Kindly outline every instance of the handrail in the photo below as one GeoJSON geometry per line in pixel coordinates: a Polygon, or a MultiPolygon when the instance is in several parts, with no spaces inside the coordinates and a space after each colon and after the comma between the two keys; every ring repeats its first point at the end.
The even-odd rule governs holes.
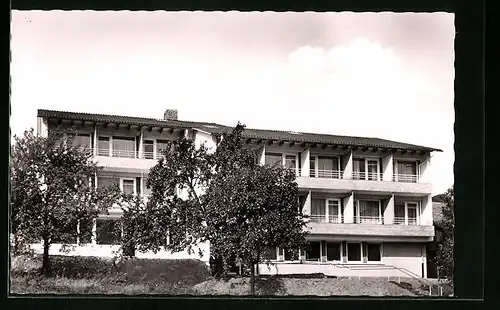
{"type": "MultiPolygon", "coordinates": [[[[442,296],[443,292],[443,288],[441,285],[433,283],[408,270],[408,269],[392,265],[382,264],[384,265],[379,265],[377,266],[378,268],[383,267],[387,267],[398,270],[402,272],[421,283],[422,284],[427,285],[429,288],[429,296],[433,295],[432,294],[432,287],[436,287],[438,288],[439,296],[442,296]]],[[[332,263],[330,264],[342,268],[355,269],[360,268],[358,269],[363,269],[363,267],[373,267],[371,266],[365,266],[361,265],[357,266],[351,266],[340,263],[332,263]]]]}

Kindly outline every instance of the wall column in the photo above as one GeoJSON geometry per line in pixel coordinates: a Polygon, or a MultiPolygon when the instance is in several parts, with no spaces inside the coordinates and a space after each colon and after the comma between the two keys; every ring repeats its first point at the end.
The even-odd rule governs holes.
{"type": "Polygon", "coordinates": [[[41,117],[37,117],[37,135],[44,137],[48,137],[48,127],[47,120],[41,117]]]}
{"type": "Polygon", "coordinates": [[[353,171],[353,153],[351,148],[349,151],[349,152],[341,157],[342,163],[343,174],[342,177],[344,179],[352,179],[353,171]]]}
{"type": "Polygon", "coordinates": [[[393,181],[394,169],[394,164],[393,155],[392,150],[387,157],[383,157],[382,162],[382,168],[383,176],[382,180],[388,182],[389,182],[393,181]]]}
{"type": "Polygon", "coordinates": [[[348,196],[344,198],[343,199],[344,213],[343,215],[344,219],[344,223],[354,223],[354,194],[353,192],[348,196]]]}
{"type": "Polygon", "coordinates": [[[426,160],[424,162],[420,163],[417,170],[419,175],[419,182],[421,182],[430,183],[431,177],[430,178],[431,164],[431,158],[429,153],[428,156],[426,160]]]}
{"type": "Polygon", "coordinates": [[[258,150],[258,156],[259,164],[261,165],[265,165],[265,148],[266,150],[265,144],[264,144],[261,149],[258,150]]]}
{"type": "Polygon", "coordinates": [[[389,224],[394,224],[394,193],[386,202],[386,203],[383,215],[384,220],[384,224],[391,225],[389,224]]]}
{"type": "Polygon", "coordinates": [[[301,169],[300,176],[305,177],[309,177],[310,175],[310,148],[308,147],[303,151],[301,153],[301,169]]]}
{"type": "Polygon", "coordinates": [[[422,199],[421,208],[420,225],[433,225],[432,201],[432,196],[433,195],[429,194],[422,199]]]}
{"type": "Polygon", "coordinates": [[[97,147],[98,143],[97,139],[98,140],[97,130],[97,126],[98,125],[94,124],[94,131],[93,135],[94,135],[93,143],[94,141],[93,146],[93,155],[96,156],[97,156],[97,147]]]}
{"type": "MultiPolygon", "coordinates": [[[[144,158],[144,154],[143,153],[144,149],[143,144],[144,142],[143,131],[141,127],[139,137],[139,147],[138,154],[140,159],[144,158]]],[[[142,183],[141,185],[141,191],[142,189],[142,183]]]]}
{"type": "Polygon", "coordinates": [[[309,190],[307,195],[306,198],[304,205],[303,214],[307,215],[311,215],[311,191],[309,190]]]}

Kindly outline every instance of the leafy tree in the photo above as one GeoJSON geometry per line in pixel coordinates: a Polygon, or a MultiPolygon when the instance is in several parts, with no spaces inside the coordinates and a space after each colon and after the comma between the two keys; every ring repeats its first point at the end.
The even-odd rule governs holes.
{"type": "Polygon", "coordinates": [[[142,206],[138,202],[123,220],[134,222],[132,226],[124,223],[124,227],[135,226],[125,241],[124,247],[133,247],[140,251],[159,251],[162,247],[175,252],[186,250],[192,253],[194,246],[200,242],[209,242],[214,259],[222,263],[222,275],[227,274],[231,258],[237,257],[252,268],[252,294],[255,287],[253,266],[260,261],[265,248],[278,246],[290,249],[297,249],[305,244],[304,223],[297,199],[297,186],[294,173],[280,166],[269,167],[257,165],[255,152],[242,141],[243,125],[238,124],[232,133],[224,133],[215,153],[203,146],[197,148],[193,140],[182,138],[169,144],[164,151],[164,155],[150,171],[146,185],[152,191],[147,203],[142,206]]]}
{"type": "Polygon", "coordinates": [[[443,217],[437,224],[443,231],[443,237],[441,242],[437,246],[437,252],[434,260],[440,271],[440,275],[451,280],[453,279],[454,262],[453,258],[454,238],[454,230],[455,226],[454,219],[454,187],[450,187],[445,194],[440,195],[444,203],[442,211],[443,217]]]}
{"type": "Polygon", "coordinates": [[[83,232],[78,233],[77,228],[80,221],[88,222],[95,218],[99,212],[105,212],[119,197],[119,189],[114,188],[95,189],[92,181],[98,170],[97,164],[91,161],[92,154],[90,150],[83,150],[73,142],[75,131],[61,132],[51,131],[47,137],[36,136],[32,128],[21,137],[14,136],[15,142],[12,147],[11,168],[11,232],[16,236],[22,236],[15,241],[27,243],[37,240],[43,240],[43,254],[42,273],[46,274],[50,273],[49,249],[51,244],[57,241],[63,243],[75,243],[77,237],[83,237],[83,232]]]}

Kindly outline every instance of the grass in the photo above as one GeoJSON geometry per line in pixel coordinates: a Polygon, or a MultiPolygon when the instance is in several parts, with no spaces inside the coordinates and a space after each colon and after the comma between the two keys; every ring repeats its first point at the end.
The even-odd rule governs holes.
{"type": "Polygon", "coordinates": [[[53,273],[50,277],[39,276],[39,269],[41,265],[41,257],[25,257],[16,257],[12,260],[11,273],[11,293],[22,294],[122,294],[129,295],[152,294],[160,294],[177,295],[192,294],[192,286],[202,282],[209,278],[209,271],[206,265],[197,260],[168,260],[146,259],[130,259],[116,266],[111,259],[104,259],[93,257],[50,256],[53,273]]]}
{"type": "MultiPolygon", "coordinates": [[[[172,295],[250,295],[250,278],[235,277],[226,279],[215,279],[211,277],[208,267],[203,263],[196,260],[130,259],[116,265],[112,260],[92,257],[51,256],[53,275],[49,277],[38,275],[41,264],[41,256],[18,256],[13,258],[11,268],[11,285],[10,292],[17,294],[110,294],[133,295],[151,294],[172,295]]],[[[387,281],[387,278],[363,278],[359,279],[337,278],[332,278],[316,275],[316,277],[279,276],[263,276],[256,279],[256,294],[263,296],[284,296],[288,295],[327,296],[341,295],[356,296],[415,296],[414,292],[409,288],[387,281]]]]}

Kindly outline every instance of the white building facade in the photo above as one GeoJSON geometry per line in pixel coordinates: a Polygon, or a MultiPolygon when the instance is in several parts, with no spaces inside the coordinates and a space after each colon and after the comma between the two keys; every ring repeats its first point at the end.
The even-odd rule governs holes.
{"type": "MultiPolygon", "coordinates": [[[[269,249],[267,255],[273,265],[261,264],[258,269],[261,274],[282,274],[321,273],[334,276],[378,276],[427,277],[426,244],[434,239],[434,229],[432,215],[432,186],[429,172],[431,152],[439,150],[426,147],[379,139],[248,129],[242,133],[247,143],[258,150],[260,164],[272,164],[279,162],[296,172],[299,189],[299,199],[305,214],[309,215],[307,227],[310,246],[299,253],[290,253],[285,249],[269,249]]],[[[104,186],[113,181],[119,182],[122,191],[147,196],[149,192],[145,185],[149,169],[156,164],[159,151],[166,142],[183,136],[193,139],[198,147],[203,144],[215,150],[221,133],[231,131],[230,127],[212,123],[179,121],[175,110],[167,110],[162,120],[117,116],[42,110],[38,110],[37,133],[45,136],[52,127],[72,127],[77,129],[79,143],[92,149],[95,159],[103,169],[96,177],[95,186],[104,186]]],[[[78,227],[92,231],[88,240],[75,240],[73,249],[67,255],[109,256],[119,249],[117,236],[109,233],[111,225],[121,217],[120,210],[110,210],[110,214],[78,227]]],[[[208,263],[210,255],[209,244],[199,244],[203,252],[202,258],[196,253],[161,251],[157,253],[137,253],[137,257],[183,259],[187,258],[198,259],[208,263]]],[[[60,245],[51,245],[51,254],[59,254],[60,245]]],[[[42,245],[33,245],[38,252],[42,245]]]]}

